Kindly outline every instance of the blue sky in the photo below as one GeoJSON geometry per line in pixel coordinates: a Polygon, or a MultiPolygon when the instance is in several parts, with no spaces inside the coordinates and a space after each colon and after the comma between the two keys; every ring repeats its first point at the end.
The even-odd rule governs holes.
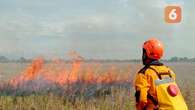
{"type": "Polygon", "coordinates": [[[28,57],[44,56],[48,58],[53,57],[61,57],[66,58],[69,51],[74,50],[78,52],[82,56],[86,58],[115,59],[124,59],[139,58],[141,55],[141,46],[144,41],[151,37],[156,37],[164,42],[165,46],[165,53],[164,58],[169,58],[173,56],[180,56],[195,57],[194,45],[195,37],[194,38],[195,32],[195,22],[193,21],[195,17],[194,10],[195,1],[191,0],[186,1],[184,0],[113,0],[0,0],[0,55],[4,55],[13,58],[17,58],[21,56],[28,57]],[[179,4],[183,9],[183,19],[181,23],[177,24],[168,24],[164,22],[163,15],[165,6],[166,6],[172,4],[179,4]]]}

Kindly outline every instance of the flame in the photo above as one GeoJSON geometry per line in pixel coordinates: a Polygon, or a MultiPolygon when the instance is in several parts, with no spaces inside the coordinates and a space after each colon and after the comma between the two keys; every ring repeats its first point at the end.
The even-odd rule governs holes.
{"type": "Polygon", "coordinates": [[[14,77],[14,78],[10,80],[10,84],[13,85],[17,85],[22,82],[32,80],[38,77],[39,73],[39,72],[42,68],[43,66],[43,62],[44,62],[42,58],[37,58],[33,60],[31,65],[26,68],[22,74],[23,75],[17,76],[19,77],[14,77]]]}
{"type": "Polygon", "coordinates": [[[17,86],[23,84],[24,82],[34,80],[38,78],[39,77],[41,77],[46,80],[50,82],[52,82],[58,84],[62,86],[67,84],[71,84],[79,82],[83,82],[89,84],[96,83],[96,84],[100,83],[104,83],[107,84],[119,81],[124,81],[128,80],[129,77],[128,76],[120,77],[118,77],[122,75],[117,74],[116,71],[116,67],[112,66],[108,71],[101,73],[96,73],[99,71],[96,71],[100,64],[98,64],[95,66],[91,64],[86,65],[82,64],[84,63],[83,59],[80,58],[82,57],[77,57],[80,59],[74,59],[70,64],[68,69],[67,67],[67,63],[60,60],[55,60],[51,63],[47,64],[48,63],[44,63],[44,59],[42,58],[37,58],[33,60],[32,64],[27,67],[22,74],[18,76],[13,78],[10,80],[10,84],[16,87],[17,86]]]}
{"type": "Polygon", "coordinates": [[[39,74],[39,71],[42,69],[43,65],[43,59],[42,58],[39,58],[35,59],[29,67],[26,67],[28,68],[24,71],[23,76],[24,80],[32,80],[36,78],[39,74]]]}

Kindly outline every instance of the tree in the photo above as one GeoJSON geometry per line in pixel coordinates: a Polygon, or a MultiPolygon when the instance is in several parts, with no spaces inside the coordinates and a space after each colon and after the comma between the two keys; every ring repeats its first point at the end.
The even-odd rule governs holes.
{"type": "Polygon", "coordinates": [[[9,62],[9,59],[8,58],[4,56],[0,56],[0,62],[9,62]]]}

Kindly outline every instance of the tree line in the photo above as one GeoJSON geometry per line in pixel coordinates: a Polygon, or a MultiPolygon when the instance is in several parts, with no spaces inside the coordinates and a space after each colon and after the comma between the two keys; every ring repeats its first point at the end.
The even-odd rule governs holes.
{"type": "MultiPolygon", "coordinates": [[[[117,59],[86,59],[83,61],[90,62],[141,62],[141,59],[127,59],[123,60],[117,59]]],[[[15,59],[11,59],[4,56],[0,56],[0,63],[7,63],[11,62],[22,63],[27,63],[32,62],[33,59],[22,57],[15,59]]],[[[161,61],[170,62],[195,62],[195,58],[182,57],[178,57],[174,56],[176,57],[172,57],[169,59],[164,59],[161,61]]],[[[63,61],[72,61],[70,60],[66,60],[60,59],[63,61]]],[[[45,60],[46,62],[50,62],[52,60],[45,60]]]]}

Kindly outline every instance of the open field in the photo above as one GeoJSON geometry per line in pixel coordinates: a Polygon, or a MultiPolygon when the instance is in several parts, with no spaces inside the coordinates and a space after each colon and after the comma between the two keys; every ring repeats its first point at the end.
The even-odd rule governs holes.
{"type": "MultiPolygon", "coordinates": [[[[104,88],[99,91],[95,91],[93,97],[85,97],[82,93],[77,97],[73,97],[73,98],[62,95],[57,95],[54,93],[50,92],[43,94],[33,94],[24,96],[20,95],[11,95],[1,94],[0,99],[0,110],[76,110],[130,110],[134,110],[134,91],[132,87],[133,83],[132,83],[136,72],[141,68],[141,64],[135,63],[121,63],[114,62],[112,63],[104,63],[100,64],[94,63],[85,63],[81,65],[81,68],[85,68],[89,67],[93,69],[93,74],[97,74],[102,75],[108,72],[113,72],[117,74],[121,77],[121,76],[125,76],[131,84],[127,88],[123,87],[118,88],[117,89],[115,85],[110,88],[104,88]]],[[[195,97],[195,78],[194,80],[195,72],[195,64],[191,63],[168,63],[169,66],[176,72],[177,76],[177,81],[185,98],[190,110],[195,110],[195,103],[194,105],[195,97]]],[[[0,79],[2,83],[6,81],[14,76],[21,74],[25,69],[28,64],[17,63],[0,63],[0,79]]],[[[82,69],[77,72],[84,74],[88,71],[82,69]]],[[[70,65],[68,64],[65,66],[70,67],[70,65]]],[[[106,79],[102,81],[107,81],[106,79]]],[[[48,65],[50,64],[45,64],[48,65]]]]}

